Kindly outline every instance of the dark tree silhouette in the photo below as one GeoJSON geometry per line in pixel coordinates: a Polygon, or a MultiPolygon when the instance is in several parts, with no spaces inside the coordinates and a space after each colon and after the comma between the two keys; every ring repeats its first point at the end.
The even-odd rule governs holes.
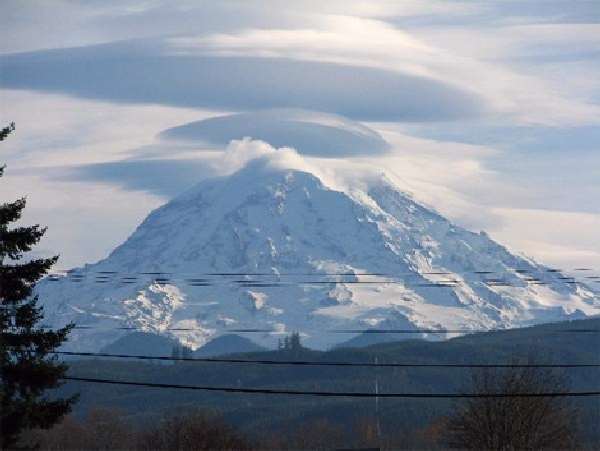
{"type": "MultiPolygon", "coordinates": [[[[577,445],[577,424],[578,412],[566,397],[504,397],[502,398],[475,398],[467,399],[457,406],[454,414],[448,419],[443,433],[444,441],[452,448],[463,449],[510,450],[572,449],[577,445]]],[[[526,367],[528,368],[512,368],[500,371],[487,369],[475,371],[472,375],[472,392],[477,393],[493,393],[508,394],[531,393],[560,393],[568,391],[566,381],[560,374],[546,368],[526,367]]]]}
{"type": "Polygon", "coordinates": [[[290,337],[290,346],[291,350],[296,351],[300,351],[303,347],[301,343],[300,334],[297,332],[293,332],[290,337]]]}
{"type": "Polygon", "coordinates": [[[172,348],[171,355],[172,358],[177,359],[190,359],[193,357],[191,349],[184,345],[179,344],[175,344],[172,348]]]}
{"type": "Polygon", "coordinates": [[[282,351],[294,354],[298,354],[305,349],[301,342],[300,332],[294,332],[290,335],[285,336],[283,340],[279,339],[278,343],[278,347],[279,351],[282,351]]]}
{"type": "MultiPolygon", "coordinates": [[[[25,253],[31,250],[44,234],[46,229],[38,226],[8,228],[9,224],[19,220],[27,202],[24,197],[13,202],[0,204],[0,362],[1,366],[0,407],[0,449],[15,448],[22,431],[36,427],[47,428],[53,425],[69,410],[75,398],[51,400],[44,395],[45,390],[58,387],[61,376],[66,372],[66,365],[57,362],[56,357],[49,357],[49,353],[63,342],[72,326],[53,331],[40,328],[38,324],[43,317],[43,309],[37,305],[37,297],[31,295],[34,285],[50,268],[57,261],[57,257],[42,259],[31,259],[23,263],[19,263],[25,253]]],[[[14,123],[0,131],[0,141],[4,140],[14,129],[14,123]]],[[[0,167],[0,178],[3,174],[4,167],[0,167]]]]}
{"type": "Polygon", "coordinates": [[[137,450],[235,450],[240,451],[253,449],[252,445],[238,432],[219,418],[201,411],[196,411],[181,415],[170,416],[163,419],[157,425],[142,433],[138,440],[137,450]]]}
{"type": "Polygon", "coordinates": [[[3,141],[11,132],[15,130],[15,123],[13,122],[8,125],[9,126],[3,127],[0,131],[0,141],[3,141]]]}
{"type": "Polygon", "coordinates": [[[95,451],[114,450],[148,451],[177,450],[181,451],[222,450],[249,451],[255,449],[266,449],[257,446],[240,432],[228,424],[219,416],[211,411],[193,410],[179,408],[177,412],[160,417],[152,417],[151,421],[133,421],[131,417],[116,409],[89,409],[85,418],[68,415],[58,424],[50,430],[33,430],[27,443],[37,442],[43,450],[78,450],[95,451]]]}

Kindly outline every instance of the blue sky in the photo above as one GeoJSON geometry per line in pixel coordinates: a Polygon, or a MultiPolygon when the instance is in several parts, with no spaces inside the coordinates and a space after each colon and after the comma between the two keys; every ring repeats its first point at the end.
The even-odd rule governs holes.
{"type": "Polygon", "coordinates": [[[248,135],[276,146],[292,146],[338,181],[386,169],[406,190],[465,227],[484,230],[510,248],[557,267],[600,266],[600,10],[597,1],[335,1],[66,1],[5,1],[0,19],[0,120],[17,122],[17,132],[0,147],[0,159],[9,166],[2,182],[2,199],[28,194],[29,206],[25,220],[48,224],[49,230],[40,252],[61,254],[62,268],[100,259],[126,238],[149,211],[201,179],[232,170],[228,153],[254,152],[255,142],[228,142],[248,135]]]}

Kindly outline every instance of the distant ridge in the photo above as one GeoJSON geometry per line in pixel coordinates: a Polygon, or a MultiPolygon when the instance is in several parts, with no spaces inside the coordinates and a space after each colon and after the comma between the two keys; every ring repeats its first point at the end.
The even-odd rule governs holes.
{"type": "Polygon", "coordinates": [[[268,349],[259,345],[248,339],[234,334],[227,334],[218,337],[210,341],[200,348],[193,352],[192,357],[211,357],[228,354],[239,353],[248,353],[269,351],[268,349]]]}
{"type": "Polygon", "coordinates": [[[173,348],[179,345],[179,342],[173,338],[152,333],[138,332],[133,332],[121,337],[114,342],[102,348],[101,352],[116,354],[129,354],[133,355],[142,354],[154,356],[160,356],[171,355],[173,348]]]}

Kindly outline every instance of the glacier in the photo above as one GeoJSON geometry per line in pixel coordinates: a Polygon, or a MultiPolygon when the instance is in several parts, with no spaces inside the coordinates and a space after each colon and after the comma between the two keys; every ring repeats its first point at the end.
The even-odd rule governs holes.
{"type": "Polygon", "coordinates": [[[343,191],[326,184],[320,177],[307,170],[273,164],[268,155],[253,160],[233,174],[204,181],[149,214],[128,239],[103,260],[43,280],[35,289],[45,310],[45,322],[53,327],[72,322],[83,328],[74,330],[66,349],[95,352],[134,330],[166,335],[195,350],[219,335],[241,333],[261,345],[273,348],[283,335],[298,330],[307,346],[322,350],[343,342],[368,329],[424,330],[411,337],[438,339],[456,335],[451,330],[473,331],[519,327],[538,323],[586,317],[600,313],[600,298],[594,290],[528,258],[514,255],[483,232],[476,233],[457,226],[401,190],[386,175],[343,191]],[[444,333],[430,333],[431,329],[450,330],[444,333]]]}

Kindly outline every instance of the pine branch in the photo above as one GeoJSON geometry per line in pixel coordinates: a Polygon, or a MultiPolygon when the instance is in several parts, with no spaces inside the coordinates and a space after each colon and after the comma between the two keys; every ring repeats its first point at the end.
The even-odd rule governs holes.
{"type": "Polygon", "coordinates": [[[5,127],[0,130],[0,141],[2,141],[11,133],[15,130],[15,124],[16,123],[12,122],[7,126],[5,127]]]}
{"type": "Polygon", "coordinates": [[[26,198],[22,198],[10,203],[5,203],[0,206],[0,227],[20,219],[22,212],[26,205],[26,198]]]}
{"type": "Polygon", "coordinates": [[[0,300],[3,304],[20,302],[30,296],[33,286],[56,262],[58,257],[33,260],[27,263],[19,265],[4,265],[0,264],[0,300]]]}
{"type": "Polygon", "coordinates": [[[19,260],[22,253],[30,251],[33,246],[39,242],[46,230],[46,228],[42,228],[38,225],[27,227],[21,227],[10,230],[4,230],[0,229],[0,258],[8,257],[13,260],[19,260]]]}

